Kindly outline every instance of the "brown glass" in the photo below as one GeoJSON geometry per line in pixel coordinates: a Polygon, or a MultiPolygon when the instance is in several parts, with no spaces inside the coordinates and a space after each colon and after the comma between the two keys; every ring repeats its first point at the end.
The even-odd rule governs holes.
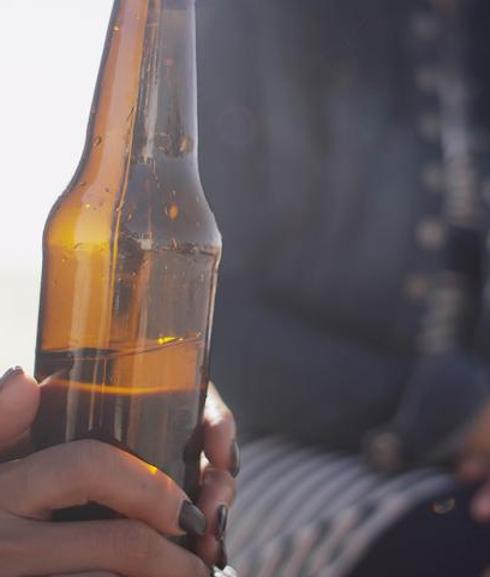
{"type": "Polygon", "coordinates": [[[197,159],[195,8],[190,0],[120,0],[115,2],[93,105],[85,151],[75,177],[51,211],[44,233],[44,261],[35,376],[44,383],[39,415],[32,431],[35,450],[83,438],[96,438],[124,448],[172,476],[192,497],[196,494],[200,447],[199,429],[208,378],[209,345],[217,270],[221,252],[221,238],[200,182],[197,159]]]}

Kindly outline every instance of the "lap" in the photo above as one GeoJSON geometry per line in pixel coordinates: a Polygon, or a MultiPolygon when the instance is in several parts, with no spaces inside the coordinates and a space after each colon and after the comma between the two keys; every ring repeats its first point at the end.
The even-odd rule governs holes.
{"type": "MultiPolygon", "coordinates": [[[[415,565],[418,548],[423,557],[434,543],[453,543],[460,537],[460,550],[470,553],[468,530],[480,531],[484,540],[489,529],[472,524],[467,512],[468,491],[458,488],[450,477],[433,470],[414,471],[394,478],[384,478],[368,471],[358,457],[319,451],[315,449],[302,447],[274,438],[268,438],[249,444],[243,451],[243,466],[236,508],[231,518],[229,539],[231,558],[241,577],[346,577],[351,574],[356,577],[375,575],[422,576],[421,572],[401,573],[394,566],[408,556],[415,565]],[[457,501],[453,507],[430,508],[429,503],[453,495],[457,501]],[[376,560],[385,557],[386,570],[376,568],[376,560]],[[468,524],[459,526],[464,509],[468,524]],[[394,553],[389,557],[382,548],[384,543],[394,553]],[[466,541],[468,548],[461,547],[466,541]]],[[[438,573],[423,573],[424,577],[437,577],[438,573]]],[[[421,558],[417,562],[427,564],[428,560],[421,558]]],[[[474,577],[465,571],[465,577],[474,577]]]]}

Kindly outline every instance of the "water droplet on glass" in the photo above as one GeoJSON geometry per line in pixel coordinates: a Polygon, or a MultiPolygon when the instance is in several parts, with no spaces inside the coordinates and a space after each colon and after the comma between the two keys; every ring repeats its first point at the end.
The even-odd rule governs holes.
{"type": "Polygon", "coordinates": [[[102,139],[103,140],[101,136],[98,136],[94,138],[94,146],[98,146],[102,143],[102,139]]]}
{"type": "Polygon", "coordinates": [[[176,203],[172,203],[168,208],[168,217],[173,221],[177,219],[179,215],[179,208],[176,203]]]}
{"type": "Polygon", "coordinates": [[[443,515],[450,513],[456,506],[456,502],[454,498],[449,498],[444,500],[434,502],[431,507],[434,514],[443,515]]]}
{"type": "Polygon", "coordinates": [[[113,27],[114,32],[116,32],[120,31],[120,27],[116,25],[116,26],[113,27]]]}
{"type": "Polygon", "coordinates": [[[193,151],[194,145],[194,141],[192,137],[188,135],[183,135],[180,140],[179,145],[179,151],[180,155],[186,155],[193,151]]]}

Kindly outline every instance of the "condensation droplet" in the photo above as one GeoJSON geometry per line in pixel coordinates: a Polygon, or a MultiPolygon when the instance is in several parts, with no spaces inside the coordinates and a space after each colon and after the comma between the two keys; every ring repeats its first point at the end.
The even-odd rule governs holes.
{"type": "Polygon", "coordinates": [[[439,515],[444,515],[449,513],[454,510],[455,506],[456,506],[456,502],[454,498],[449,498],[441,501],[437,501],[433,503],[431,508],[433,513],[439,515]]]}
{"type": "Polygon", "coordinates": [[[180,155],[186,155],[192,152],[194,148],[194,141],[192,137],[188,135],[183,135],[180,140],[179,143],[179,151],[180,155]]]}
{"type": "Polygon", "coordinates": [[[120,27],[116,25],[116,26],[113,27],[113,31],[116,32],[120,31],[120,27]]]}
{"type": "Polygon", "coordinates": [[[103,140],[101,136],[96,136],[98,137],[95,137],[93,142],[94,144],[94,146],[98,146],[102,143],[102,139],[103,140]]]}
{"type": "Polygon", "coordinates": [[[179,208],[176,203],[172,203],[168,208],[168,217],[173,221],[177,219],[179,215],[179,208]]]}

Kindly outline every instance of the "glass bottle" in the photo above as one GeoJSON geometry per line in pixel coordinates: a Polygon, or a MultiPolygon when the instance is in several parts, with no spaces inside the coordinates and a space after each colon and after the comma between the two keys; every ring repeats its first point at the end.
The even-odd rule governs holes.
{"type": "Polygon", "coordinates": [[[169,474],[194,498],[197,486],[200,450],[200,423],[208,379],[209,344],[217,273],[221,252],[221,237],[203,192],[198,171],[195,32],[195,9],[193,0],[115,0],[89,124],[86,147],[73,180],[52,209],[44,231],[44,259],[35,375],[43,383],[41,405],[32,436],[35,450],[83,438],[95,438],[121,447],[169,474]]]}

